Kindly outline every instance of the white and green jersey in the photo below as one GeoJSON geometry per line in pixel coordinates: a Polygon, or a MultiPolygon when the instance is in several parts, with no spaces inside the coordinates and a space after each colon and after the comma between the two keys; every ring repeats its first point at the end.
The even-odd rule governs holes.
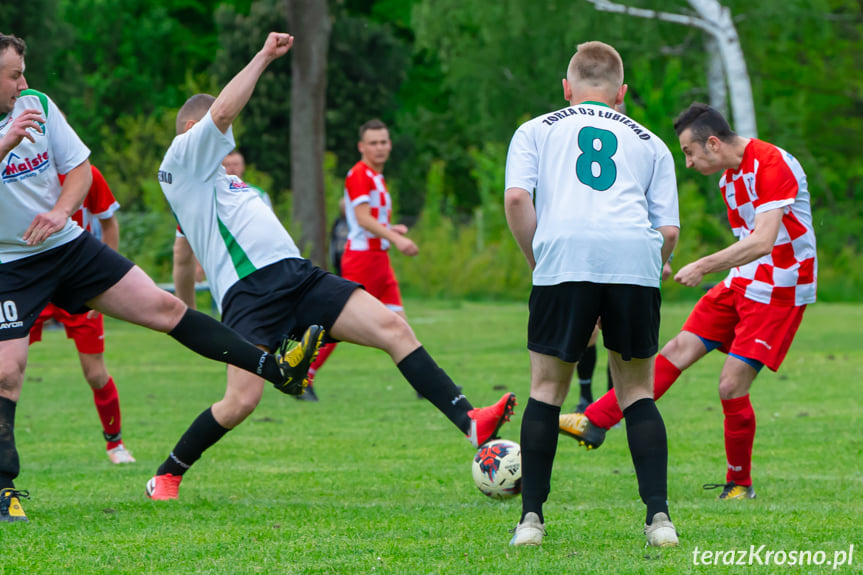
{"type": "Polygon", "coordinates": [[[625,115],[603,104],[584,102],[528,121],[520,126],[512,138],[506,163],[506,189],[521,188],[531,193],[536,206],[537,226],[532,245],[536,264],[533,276],[533,285],[555,285],[565,282],[607,283],[659,287],[663,263],[661,259],[662,235],[655,229],[662,226],[679,226],[677,188],[673,160],[668,148],[657,136],[625,115]]]}
{"type": "Polygon", "coordinates": [[[301,257],[299,250],[276,216],[262,200],[259,194],[235,176],[229,176],[220,162],[235,146],[231,128],[223,135],[208,114],[188,131],[176,137],[165,155],[158,174],[159,182],[184,234],[205,271],[214,298],[221,311],[222,299],[233,284],[259,269],[283,259],[301,257]]]}
{"type": "Polygon", "coordinates": [[[6,135],[14,120],[27,109],[37,109],[46,120],[41,132],[31,130],[34,142],[26,138],[0,161],[0,263],[5,263],[37,254],[74,240],[83,230],[69,217],[64,227],[50,236],[41,244],[29,247],[23,239],[23,235],[37,215],[52,210],[61,194],[61,185],[58,174],[65,174],[88,159],[90,152],[67,122],[53,101],[45,94],[29,89],[21,92],[12,111],[8,114],[0,114],[0,138],[6,135]]]}

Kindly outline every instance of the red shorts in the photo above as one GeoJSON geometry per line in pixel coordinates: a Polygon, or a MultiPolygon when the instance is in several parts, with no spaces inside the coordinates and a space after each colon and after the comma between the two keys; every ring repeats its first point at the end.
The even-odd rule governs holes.
{"type": "Polygon", "coordinates": [[[41,341],[44,322],[53,318],[65,327],[67,337],[74,340],[78,352],[89,354],[100,354],[104,352],[104,322],[102,314],[98,314],[93,318],[88,318],[87,313],[77,314],[71,314],[53,304],[49,303],[38,317],[29,334],[31,344],[41,341]]]}
{"type": "Polygon", "coordinates": [[[364,251],[346,250],[342,257],[342,277],[349,280],[362,284],[366,290],[393,311],[404,311],[398,282],[392,269],[387,251],[364,251]]]}
{"type": "Polygon", "coordinates": [[[801,321],[806,306],[781,306],[765,304],[751,300],[720,283],[705,294],[698,302],[686,321],[682,329],[708,340],[720,342],[720,351],[759,361],[773,371],[777,371],[788,351],[801,321]]]}

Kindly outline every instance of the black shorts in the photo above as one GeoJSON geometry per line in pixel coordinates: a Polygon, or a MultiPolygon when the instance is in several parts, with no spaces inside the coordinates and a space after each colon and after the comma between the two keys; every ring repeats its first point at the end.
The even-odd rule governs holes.
{"type": "MultiPolygon", "coordinates": [[[[334,275],[315,266],[309,260],[298,258],[288,258],[259,269],[231,286],[223,298],[222,313],[222,322],[240,333],[253,343],[273,349],[285,337],[300,338],[308,326],[315,324],[323,326],[328,332],[340,314],[351,294],[362,285],[334,275]]],[[[326,341],[336,341],[328,336],[326,341]]]]}
{"type": "Polygon", "coordinates": [[[0,340],[8,340],[26,337],[42,310],[50,302],[72,314],[79,314],[89,310],[85,303],[114,286],[135,264],[114,251],[85,231],[72,241],[47,251],[0,265],[0,309],[2,313],[0,320],[0,340]]]}
{"type": "Polygon", "coordinates": [[[606,348],[621,354],[624,360],[650,358],[657,352],[660,317],[661,294],[659,289],[633,285],[613,284],[599,284],[587,282],[568,282],[551,286],[534,286],[530,295],[528,333],[528,350],[555,357],[567,362],[577,362],[586,348],[598,318],[602,318],[603,343],[606,348]]]}

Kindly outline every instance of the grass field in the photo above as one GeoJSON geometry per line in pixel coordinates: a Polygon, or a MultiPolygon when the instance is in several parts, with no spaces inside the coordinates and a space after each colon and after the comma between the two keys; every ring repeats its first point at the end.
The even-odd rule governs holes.
{"type": "MultiPolygon", "coordinates": [[[[224,392],[224,366],[195,356],[168,337],[111,320],[107,321],[107,363],[121,393],[124,440],[139,461],[119,468],[108,463],[90,391],[80,372],[74,347],[61,332],[46,332],[44,342],[33,347],[15,429],[23,468],[16,485],[31,492],[23,504],[31,523],[0,525],[0,573],[212,573],[431,574],[790,573],[863,572],[863,305],[816,304],[809,309],[788,358],[779,374],[764,371],[751,392],[758,419],[753,471],[758,500],[722,504],[701,484],[724,482],[722,414],[715,386],[723,356],[715,352],[686,372],[659,405],[669,430],[669,501],[682,546],[669,550],[645,549],[641,529],[644,517],[623,429],[611,430],[601,450],[589,453],[561,436],[546,515],[548,534],[541,548],[509,548],[509,532],[519,517],[520,501],[495,502],[478,493],[471,480],[472,447],[446,419],[414,393],[384,353],[343,344],[317,378],[320,404],[301,403],[270,388],[252,416],[207,453],[186,476],[177,502],[151,502],[144,497],[144,485],[193,419],[224,392]],[[751,545],[765,550],[824,552],[822,566],[759,565],[733,566],[694,564],[694,551],[748,551],[751,545]],[[850,565],[826,565],[854,545],[850,565]]],[[[529,387],[525,304],[407,301],[407,309],[419,338],[477,406],[495,401],[506,389],[518,393],[520,404],[502,436],[516,441],[529,387]]],[[[661,342],[676,334],[692,304],[665,305],[661,342]]],[[[605,385],[605,358],[600,354],[594,393],[605,385]]],[[[574,393],[563,407],[570,410],[578,399],[574,393]]]]}

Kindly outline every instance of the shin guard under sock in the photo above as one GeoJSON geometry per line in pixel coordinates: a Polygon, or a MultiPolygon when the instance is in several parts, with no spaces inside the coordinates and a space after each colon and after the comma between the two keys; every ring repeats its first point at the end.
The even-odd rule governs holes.
{"type": "Polygon", "coordinates": [[[14,427],[16,407],[16,402],[4,397],[0,397],[0,489],[14,487],[14,480],[20,472],[20,463],[14,437],[14,427]]]}
{"type": "Polygon", "coordinates": [[[542,508],[550,492],[550,481],[558,440],[560,407],[529,398],[522,417],[520,440],[522,460],[522,520],[527,513],[532,512],[539,514],[540,522],[544,522],[542,508]]]}
{"type": "Polygon", "coordinates": [[[660,512],[668,514],[667,495],[667,474],[668,454],[666,430],[661,416],[654,401],[649,398],[644,398],[630,405],[625,411],[627,439],[638,482],[640,496],[647,507],[646,523],[650,524],[654,515],[660,512]]]}
{"type": "Polygon", "coordinates": [[[157,476],[169,473],[176,476],[181,476],[202,456],[203,452],[221,439],[229,430],[218,424],[212,413],[212,408],[209,408],[200,414],[179,440],[171,454],[162,464],[157,471],[157,476]]]}
{"type": "Polygon", "coordinates": [[[274,357],[251,344],[239,334],[206,314],[188,308],[180,321],[168,334],[182,344],[198,354],[210,359],[234,365],[249,372],[259,375],[272,383],[281,383],[282,379],[281,371],[274,357]]]}
{"type": "Polygon", "coordinates": [[[726,482],[732,481],[738,485],[745,486],[752,486],[751,469],[752,452],[756,427],[756,419],[750,400],[749,394],[742,397],[721,401],[725,418],[724,425],[725,446],[727,459],[727,469],[726,482]]]}
{"type": "Polygon", "coordinates": [[[397,364],[398,369],[415,390],[429,401],[451,421],[465,434],[469,434],[471,422],[467,414],[473,407],[444,370],[440,368],[424,348],[420,346],[397,364]]]}

